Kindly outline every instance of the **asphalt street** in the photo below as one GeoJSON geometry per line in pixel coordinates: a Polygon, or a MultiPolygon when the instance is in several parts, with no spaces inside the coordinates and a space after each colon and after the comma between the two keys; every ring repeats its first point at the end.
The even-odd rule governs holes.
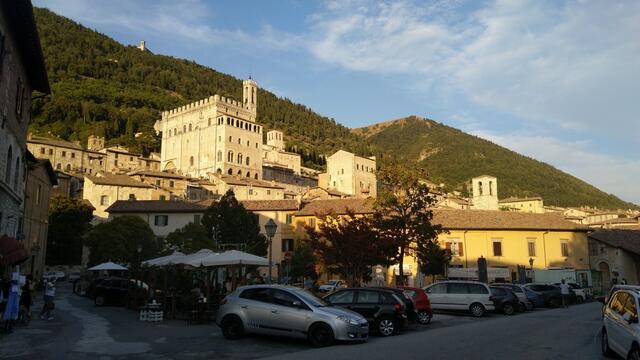
{"type": "MultiPolygon", "coordinates": [[[[0,335],[0,359],[248,359],[263,358],[284,359],[350,359],[357,358],[378,359],[531,359],[600,359],[599,350],[600,303],[593,303],[576,306],[569,309],[539,310],[510,317],[494,314],[478,319],[463,315],[437,314],[429,326],[417,326],[391,338],[372,336],[366,344],[340,344],[327,348],[313,349],[304,341],[270,337],[250,336],[238,341],[226,341],[214,324],[189,325],[184,321],[164,321],[159,323],[139,322],[135,312],[119,307],[95,307],[91,300],[73,295],[68,286],[59,287],[56,303],[55,319],[50,321],[35,318],[28,326],[18,326],[12,334],[0,335]]],[[[33,311],[35,316],[40,309],[41,304],[37,303],[33,311]]]]}

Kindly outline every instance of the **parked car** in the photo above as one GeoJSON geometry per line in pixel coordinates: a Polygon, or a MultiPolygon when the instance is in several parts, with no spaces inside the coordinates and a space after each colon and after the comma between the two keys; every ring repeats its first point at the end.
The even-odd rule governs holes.
{"type": "Polygon", "coordinates": [[[333,292],[341,288],[346,288],[346,282],[342,280],[341,280],[333,279],[335,280],[330,280],[325,284],[319,286],[319,291],[322,292],[333,292]]]}
{"type": "Polygon", "coordinates": [[[405,293],[413,299],[417,313],[417,317],[418,323],[423,324],[429,324],[433,316],[431,305],[429,298],[424,289],[419,288],[402,286],[403,287],[399,287],[404,290],[405,293]]]}
{"type": "Polygon", "coordinates": [[[403,290],[405,289],[389,287],[375,286],[370,288],[376,289],[380,289],[392,291],[395,295],[403,301],[406,308],[406,311],[409,323],[416,323],[418,320],[418,315],[415,304],[413,298],[403,290]]]}
{"type": "Polygon", "coordinates": [[[526,287],[527,286],[522,287],[529,301],[533,304],[534,308],[539,307],[544,307],[545,305],[544,297],[539,293],[526,287]]]}
{"type": "Polygon", "coordinates": [[[638,345],[640,342],[640,326],[638,323],[638,300],[640,292],[631,290],[626,289],[615,291],[603,311],[603,322],[601,334],[601,349],[604,356],[614,353],[627,359],[640,359],[640,349],[638,345]]]}
{"type": "Polygon", "coordinates": [[[60,271],[49,271],[42,276],[42,278],[48,281],[51,281],[56,282],[60,280],[64,280],[65,276],[66,276],[64,272],[60,271]]]}
{"type": "Polygon", "coordinates": [[[307,338],[310,343],[315,346],[329,346],[336,340],[353,341],[364,341],[368,339],[369,328],[368,321],[358,313],[342,308],[333,306],[303,289],[294,287],[278,285],[253,285],[240,287],[222,300],[216,318],[216,322],[220,327],[225,338],[233,340],[241,338],[246,333],[266,334],[302,338],[307,338]]]}
{"type": "Polygon", "coordinates": [[[527,310],[532,310],[534,307],[534,305],[527,295],[524,286],[519,284],[497,283],[492,286],[498,286],[507,288],[512,290],[518,298],[519,302],[518,311],[523,312],[527,310]]]}
{"type": "Polygon", "coordinates": [[[324,297],[330,304],[339,306],[356,312],[362,315],[377,332],[383,336],[389,336],[397,333],[408,325],[405,302],[401,299],[392,291],[380,289],[366,288],[345,288],[337,291],[324,297]]]}
{"type": "Polygon", "coordinates": [[[494,311],[495,307],[489,287],[483,283],[475,281],[464,281],[450,280],[432,284],[424,288],[429,297],[431,304],[433,310],[458,310],[469,311],[473,316],[480,317],[484,315],[486,311],[494,311]]]}
{"type": "Polygon", "coordinates": [[[518,310],[520,301],[514,291],[509,288],[502,286],[490,286],[490,290],[492,294],[492,298],[495,306],[496,311],[504,313],[506,315],[511,315],[515,314],[518,310]]]}
{"type": "Polygon", "coordinates": [[[143,283],[142,282],[124,278],[113,277],[111,278],[105,278],[94,283],[90,293],[88,292],[89,296],[94,300],[95,305],[99,306],[112,305],[125,305],[130,296],[133,296],[133,291],[139,291],[141,296],[144,296],[148,290],[148,285],[143,283]]]}
{"type": "MultiPolygon", "coordinates": [[[[524,286],[538,293],[543,296],[544,300],[545,306],[550,307],[558,307],[562,305],[562,297],[561,293],[560,288],[554,285],[544,284],[539,284],[531,283],[524,286]]],[[[571,304],[576,302],[576,296],[574,292],[570,290],[569,300],[571,304]]]]}
{"type": "Polygon", "coordinates": [[[600,301],[604,303],[605,304],[607,304],[613,293],[618,290],[623,290],[640,291],[640,286],[636,285],[619,285],[619,284],[611,287],[611,288],[607,295],[602,299],[597,299],[600,301]]]}
{"type": "MultiPolygon", "coordinates": [[[[587,297],[585,289],[576,283],[568,283],[568,284],[570,288],[576,296],[576,298],[575,303],[580,304],[586,301],[587,297]]],[[[555,283],[554,285],[559,287],[561,283],[555,283]]]]}

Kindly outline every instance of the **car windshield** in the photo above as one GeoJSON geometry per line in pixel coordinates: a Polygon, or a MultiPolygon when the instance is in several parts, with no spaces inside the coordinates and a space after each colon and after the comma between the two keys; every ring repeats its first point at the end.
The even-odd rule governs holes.
{"type": "Polygon", "coordinates": [[[333,286],[338,284],[338,281],[336,280],[330,280],[328,283],[328,285],[332,285],[333,286]]]}
{"type": "Polygon", "coordinates": [[[328,302],[323,299],[317,297],[308,291],[303,289],[295,290],[295,294],[304,300],[307,304],[318,307],[329,306],[331,305],[328,302]]]}

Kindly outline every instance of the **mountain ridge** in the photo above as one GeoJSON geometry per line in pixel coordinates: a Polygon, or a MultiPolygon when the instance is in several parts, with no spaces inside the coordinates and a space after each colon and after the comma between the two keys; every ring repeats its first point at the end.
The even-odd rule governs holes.
{"type": "MultiPolygon", "coordinates": [[[[34,101],[31,131],[41,135],[55,135],[67,140],[77,140],[84,144],[89,134],[105,135],[111,144],[118,143],[142,153],[159,150],[159,138],[154,134],[153,124],[160,116],[160,112],[217,94],[241,100],[242,80],[188,60],[139,50],[134,46],[121,44],[107,36],[43,8],[34,8],[53,95],[34,101]]],[[[484,173],[491,173],[498,177],[501,193],[510,196],[542,195],[549,204],[564,206],[584,205],[608,208],[624,208],[635,205],[623,201],[553,167],[430,119],[418,124],[413,117],[391,120],[361,128],[350,129],[331,118],[318,114],[308,107],[277,96],[266,89],[259,89],[258,120],[267,130],[276,129],[284,131],[288,150],[300,153],[306,166],[321,169],[326,155],[342,149],[366,156],[376,155],[381,163],[400,160],[416,164],[433,176],[433,180],[447,184],[452,189],[464,190],[462,185],[472,177],[484,173]],[[547,174],[551,182],[531,185],[526,176],[528,165],[547,174]],[[481,166],[467,165],[464,158],[478,156],[481,166]],[[520,170],[523,174],[511,174],[503,170],[505,166],[520,170]],[[463,151],[452,151],[453,144],[463,151]],[[500,159],[503,163],[485,159],[500,159]]]]}

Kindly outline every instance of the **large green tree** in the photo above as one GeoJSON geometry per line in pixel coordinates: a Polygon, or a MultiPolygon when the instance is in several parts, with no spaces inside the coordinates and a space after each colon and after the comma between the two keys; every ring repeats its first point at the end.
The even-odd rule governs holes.
{"type": "Polygon", "coordinates": [[[299,241],[291,259],[291,263],[290,274],[292,278],[306,278],[317,279],[318,275],[315,270],[315,266],[317,261],[312,248],[309,245],[307,241],[303,240],[299,241]]]}
{"type": "Polygon", "coordinates": [[[206,228],[209,238],[214,237],[218,245],[230,247],[238,247],[242,250],[256,255],[263,256],[267,255],[267,240],[265,236],[260,233],[260,227],[257,214],[247,210],[236,198],[232,190],[228,190],[221,198],[218,202],[214,202],[205,212],[202,218],[202,224],[206,228]]]}
{"type": "Polygon", "coordinates": [[[432,281],[434,280],[436,275],[443,275],[446,273],[446,269],[451,259],[451,252],[442,248],[435,242],[420,242],[417,246],[417,256],[420,269],[423,274],[432,276],[432,281]]]}
{"type": "Polygon", "coordinates": [[[47,265],[76,265],[81,263],[83,243],[83,237],[90,227],[90,222],[93,216],[93,208],[83,201],[60,196],[56,196],[51,199],[50,207],[46,259],[47,265]]]}
{"type": "Polygon", "coordinates": [[[171,252],[176,250],[185,253],[192,253],[205,248],[209,249],[213,249],[214,244],[210,235],[202,224],[190,222],[182,228],[174,231],[168,234],[165,240],[165,250],[171,252]]]}
{"type": "Polygon", "coordinates": [[[372,267],[376,265],[389,265],[389,259],[388,255],[390,247],[395,248],[394,244],[388,242],[388,238],[380,237],[380,233],[375,227],[370,217],[356,216],[351,212],[345,215],[325,215],[320,222],[317,230],[312,227],[307,227],[308,242],[318,260],[322,263],[329,272],[338,274],[346,280],[350,286],[360,286],[371,279],[372,267]]]}
{"type": "Polygon", "coordinates": [[[404,274],[404,257],[414,255],[419,256],[418,252],[428,248],[427,243],[436,243],[438,233],[442,230],[438,224],[432,224],[433,214],[429,208],[435,205],[435,197],[431,196],[428,187],[420,179],[420,173],[416,173],[415,169],[400,165],[388,164],[377,173],[381,186],[375,204],[374,220],[377,228],[380,232],[380,237],[393,244],[394,248],[389,254],[389,259],[399,267],[399,275],[396,279],[396,285],[406,284],[406,278],[404,274]]]}
{"type": "Polygon", "coordinates": [[[159,247],[154,234],[147,222],[137,216],[119,216],[110,221],[95,226],[88,232],[86,240],[87,245],[90,251],[89,260],[89,265],[94,265],[104,262],[111,261],[122,264],[130,264],[134,266],[141,261],[157,256],[159,247]]]}

